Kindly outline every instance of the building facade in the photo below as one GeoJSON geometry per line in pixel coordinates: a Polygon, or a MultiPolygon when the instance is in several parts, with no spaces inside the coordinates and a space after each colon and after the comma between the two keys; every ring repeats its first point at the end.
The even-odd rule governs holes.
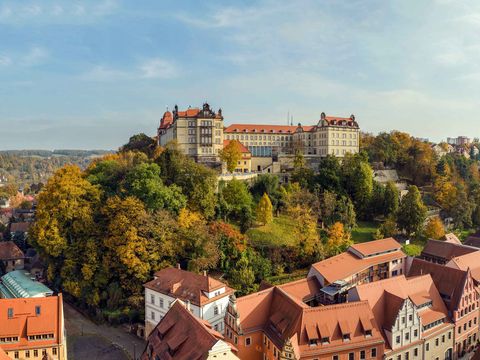
{"type": "Polygon", "coordinates": [[[208,321],[216,331],[223,333],[224,329],[224,317],[230,294],[233,294],[233,290],[221,282],[205,274],[201,275],[175,268],[168,268],[155,273],[154,279],[144,285],[145,289],[145,336],[148,336],[156,325],[161,321],[168,311],[175,300],[179,299],[188,304],[192,314],[203,320],[208,321]]]}
{"type": "Polygon", "coordinates": [[[218,359],[227,360],[237,360],[239,359],[235,354],[232,347],[226,342],[221,334],[213,329],[209,323],[201,320],[192,314],[189,305],[179,300],[175,300],[171,307],[159,323],[155,327],[147,339],[147,345],[140,359],[145,360],[168,359],[183,359],[214,360],[218,359]]]}
{"type": "Polygon", "coordinates": [[[12,359],[55,360],[67,360],[66,342],[62,294],[57,296],[34,298],[0,299],[0,346],[8,357],[12,359]]]}
{"type": "MultiPolygon", "coordinates": [[[[24,254],[18,246],[12,241],[5,241],[0,243],[0,263],[2,263],[3,269],[6,273],[17,270],[20,270],[24,268],[25,257],[24,254]]],[[[2,270],[0,267],[0,275],[2,274],[2,270]]]]}
{"type": "Polygon", "coordinates": [[[199,162],[218,162],[218,156],[220,151],[223,147],[223,118],[221,108],[216,113],[211,109],[208,103],[205,103],[202,108],[190,108],[184,111],[179,111],[176,104],[172,112],[167,110],[162,117],[157,133],[157,137],[158,145],[165,146],[170,142],[174,141],[182,152],[192,157],[199,162]]]}

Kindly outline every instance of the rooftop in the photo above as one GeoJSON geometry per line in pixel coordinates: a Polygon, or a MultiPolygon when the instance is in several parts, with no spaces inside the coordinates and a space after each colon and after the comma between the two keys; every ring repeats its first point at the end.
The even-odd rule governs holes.
{"type": "Polygon", "coordinates": [[[467,246],[450,242],[439,240],[435,240],[429,239],[427,243],[422,251],[421,255],[424,257],[434,257],[443,259],[447,261],[455,257],[471,253],[477,250],[477,249],[467,246]]]}
{"type": "Polygon", "coordinates": [[[155,273],[154,280],[144,284],[144,287],[185,301],[189,301],[198,306],[202,306],[219,298],[233,294],[233,290],[221,282],[207,275],[202,275],[187,271],[175,268],[167,268],[155,273]],[[216,296],[208,295],[220,289],[224,288],[225,292],[216,296]]]}
{"type": "Polygon", "coordinates": [[[53,291],[43,284],[35,280],[35,277],[29,273],[23,270],[15,270],[1,277],[0,290],[1,295],[5,298],[33,298],[44,297],[53,295],[53,291]]]}
{"type": "Polygon", "coordinates": [[[12,241],[3,241],[5,242],[0,242],[0,260],[9,260],[20,259],[24,259],[24,254],[18,246],[12,241]]]}

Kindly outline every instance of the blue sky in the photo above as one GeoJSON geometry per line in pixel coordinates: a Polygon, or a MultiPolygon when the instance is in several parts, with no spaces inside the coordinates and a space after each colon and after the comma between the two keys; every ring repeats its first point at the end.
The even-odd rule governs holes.
{"type": "Polygon", "coordinates": [[[293,114],[295,123],[316,123],[322,111],[332,115],[347,116],[355,114],[363,130],[374,132],[396,129],[435,140],[457,135],[480,136],[478,115],[480,104],[480,1],[433,0],[429,1],[405,0],[331,1],[327,0],[193,1],[142,1],[110,0],[84,1],[14,1],[0,0],[0,149],[43,148],[114,149],[127,141],[130,135],[141,132],[153,135],[166,106],[200,106],[206,100],[215,108],[222,107],[226,122],[286,123],[287,113],[293,114]]]}

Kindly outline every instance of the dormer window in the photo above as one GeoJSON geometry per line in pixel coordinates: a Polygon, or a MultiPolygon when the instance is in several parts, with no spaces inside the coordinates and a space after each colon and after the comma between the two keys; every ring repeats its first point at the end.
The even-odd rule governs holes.
{"type": "Polygon", "coordinates": [[[309,341],[309,345],[312,346],[316,346],[318,345],[317,340],[318,339],[310,339],[309,341]]]}
{"type": "Polygon", "coordinates": [[[329,342],[329,338],[327,337],[322,337],[321,342],[323,344],[328,344],[329,342]]]}
{"type": "Polygon", "coordinates": [[[371,337],[372,335],[372,330],[366,330],[365,333],[366,338],[367,337],[371,337]]]}
{"type": "Polygon", "coordinates": [[[350,334],[343,334],[343,338],[342,336],[344,342],[346,342],[350,341],[350,334]]]}

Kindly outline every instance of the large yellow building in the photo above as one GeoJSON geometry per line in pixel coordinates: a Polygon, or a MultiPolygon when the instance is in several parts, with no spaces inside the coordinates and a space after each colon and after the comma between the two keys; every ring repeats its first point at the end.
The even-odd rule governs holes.
{"type": "Polygon", "coordinates": [[[158,144],[163,146],[172,141],[176,141],[180,149],[186,154],[202,162],[219,162],[218,155],[223,146],[224,140],[239,140],[251,153],[253,170],[266,168],[280,157],[292,155],[299,151],[308,157],[324,157],[329,154],[339,157],[343,157],[348,153],[357,153],[359,149],[359,126],[353,114],[349,118],[326,116],[323,112],[315,126],[274,125],[242,124],[233,124],[225,128],[223,124],[224,119],[220,108],[216,114],[206,102],[202,109],[196,108],[190,108],[184,111],[179,111],[177,105],[172,112],[168,111],[163,115],[158,132],[158,144]],[[261,159],[271,159],[266,162],[261,159]]]}

